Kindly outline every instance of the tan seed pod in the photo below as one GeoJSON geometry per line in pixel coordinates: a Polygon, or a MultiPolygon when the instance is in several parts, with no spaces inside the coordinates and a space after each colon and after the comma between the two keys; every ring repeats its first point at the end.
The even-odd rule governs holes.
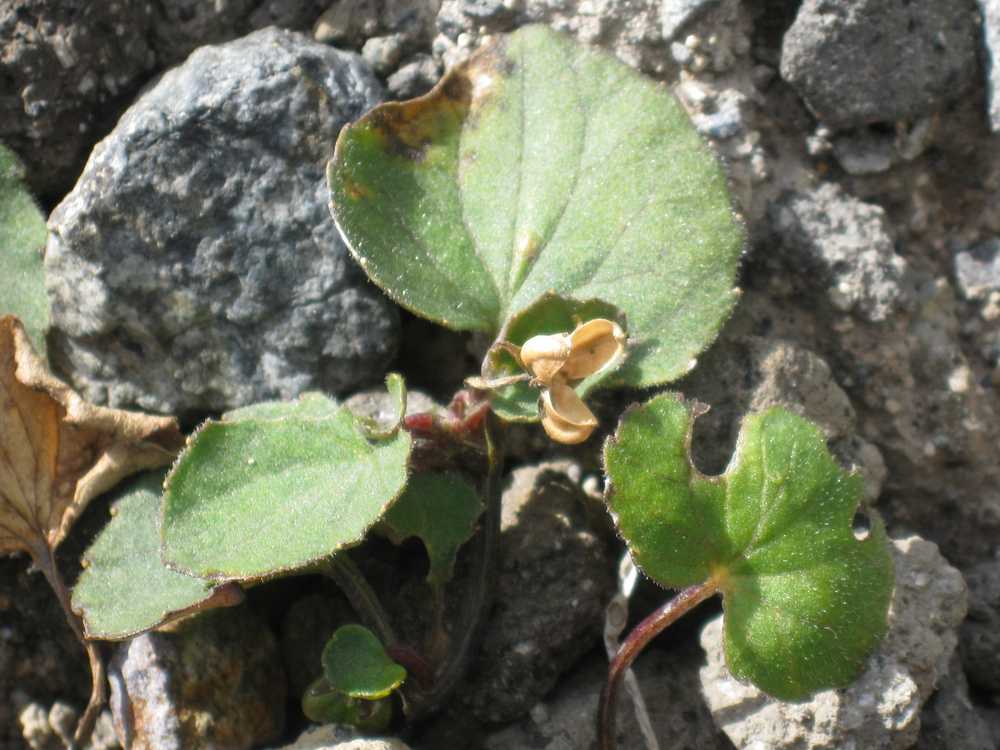
{"type": "Polygon", "coordinates": [[[542,405],[543,409],[542,424],[545,431],[552,440],[565,444],[576,444],[585,441],[591,434],[598,424],[597,419],[572,388],[560,382],[555,382],[542,393],[542,405]]]}
{"type": "Polygon", "coordinates": [[[626,337],[620,326],[615,322],[605,319],[593,319],[577,327],[570,335],[570,354],[561,371],[561,375],[570,381],[583,379],[600,371],[621,357],[625,350],[626,337]]]}
{"type": "Polygon", "coordinates": [[[539,382],[548,385],[553,382],[571,354],[571,334],[559,333],[558,334],[538,335],[529,339],[521,346],[520,353],[521,362],[539,382]]]}

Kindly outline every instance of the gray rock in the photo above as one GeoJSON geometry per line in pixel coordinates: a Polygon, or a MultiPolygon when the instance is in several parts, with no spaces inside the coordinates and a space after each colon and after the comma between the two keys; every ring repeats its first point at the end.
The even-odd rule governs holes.
{"type": "Polygon", "coordinates": [[[914,750],[997,750],[997,743],[993,737],[989,722],[972,703],[960,660],[956,653],[949,664],[948,672],[938,682],[936,691],[926,703],[921,715],[921,731],[914,750]]]}
{"type": "Polygon", "coordinates": [[[969,615],[962,627],[961,652],[963,663],[970,683],[984,691],[1000,696],[1000,560],[988,560],[966,570],[966,578],[969,588],[969,615]]]}
{"type": "Polygon", "coordinates": [[[661,31],[664,40],[669,41],[675,39],[685,26],[708,7],[717,3],[719,0],[663,0],[660,9],[661,31]]]}
{"type": "Polygon", "coordinates": [[[955,256],[954,262],[955,278],[959,290],[966,299],[979,300],[986,299],[993,291],[1000,291],[1000,238],[992,238],[966,251],[960,251],[955,256]]]}
{"type": "Polygon", "coordinates": [[[883,0],[804,0],[793,23],[783,38],[780,73],[797,91],[819,120],[836,128],[913,118],[936,110],[962,94],[975,77],[977,66],[977,31],[973,0],[913,0],[909,2],[887,2],[883,0]]]}
{"type": "MultiPolygon", "coordinates": [[[[697,672],[700,660],[696,648],[677,648],[667,651],[653,646],[639,656],[633,668],[647,705],[650,723],[661,748],[673,750],[731,750],[732,744],[714,724],[701,693],[697,672]]],[[[483,750],[583,750],[596,747],[596,717],[599,696],[607,676],[607,663],[596,654],[561,682],[550,697],[535,706],[524,720],[487,736],[483,750]]],[[[617,724],[617,745],[619,750],[648,750],[629,700],[622,691],[617,724]]]]}
{"type": "Polygon", "coordinates": [[[385,75],[391,72],[399,62],[403,49],[403,41],[401,35],[392,34],[388,35],[369,38],[364,44],[362,50],[362,55],[376,73],[380,75],[385,75]]]}
{"type": "Polygon", "coordinates": [[[714,139],[724,139],[733,137],[745,131],[745,125],[742,110],[747,98],[736,89],[728,89],[721,92],[714,99],[714,110],[710,112],[700,112],[693,115],[692,119],[696,127],[701,134],[714,139]]]}
{"type": "Polygon", "coordinates": [[[109,666],[110,700],[116,731],[123,745],[133,750],[180,750],[203,747],[248,748],[277,738],[283,730],[286,693],[285,679],[273,634],[245,607],[209,612],[179,623],[168,631],[146,633],[119,645],[109,666]]]}
{"type": "MultiPolygon", "coordinates": [[[[332,0],[326,0],[326,9],[315,23],[314,36],[318,41],[359,50],[367,38],[398,34],[406,47],[406,53],[426,48],[433,34],[434,23],[439,4],[438,0],[332,0]]],[[[292,0],[272,0],[272,2],[283,2],[293,8],[298,4],[292,0]]]]}
{"type": "Polygon", "coordinates": [[[841,167],[848,173],[854,175],[867,175],[885,172],[892,167],[895,154],[895,140],[893,136],[885,133],[874,133],[867,129],[835,137],[832,142],[833,153],[841,167]]]}
{"type": "Polygon", "coordinates": [[[598,521],[589,521],[589,500],[565,463],[522,467],[514,471],[510,487],[504,492],[500,568],[496,582],[495,610],[490,617],[473,678],[457,694],[479,722],[510,721],[525,713],[555,685],[560,675],[592,648],[601,643],[604,607],[614,590],[614,558],[596,530],[598,521]]]}
{"type": "Polygon", "coordinates": [[[771,750],[838,750],[852,748],[904,750],[916,742],[920,728],[920,709],[934,691],[938,679],[945,675],[958,640],[957,629],[966,612],[966,589],[961,574],[941,556],[936,545],[917,536],[892,542],[897,583],[890,612],[890,631],[869,661],[868,669],[857,681],[845,689],[823,691],[804,703],[784,703],[771,698],[754,687],[737,682],[726,670],[722,642],[722,618],[712,621],[702,632],[702,644],[708,655],[708,664],[701,671],[701,683],[714,718],[738,748],[767,748],[771,750]]]}
{"type": "Polygon", "coordinates": [[[439,34],[434,41],[434,52],[447,69],[470,54],[483,34],[502,33],[527,23],[541,23],[574,36],[581,42],[601,45],[632,66],[644,71],[662,73],[675,65],[662,33],[661,0],[603,0],[599,2],[582,4],[573,0],[442,0],[436,22],[439,34]]]}
{"type": "Polygon", "coordinates": [[[378,102],[381,88],[359,56],[325,47],[295,33],[267,29],[222,46],[202,48],[139,99],[94,152],[77,186],[50,216],[46,268],[54,328],[52,357],[90,401],[181,414],[223,410],[265,399],[290,397],[307,390],[342,391],[378,377],[397,346],[398,320],[395,308],[368,283],[340,240],[328,210],[324,166],[341,126],[378,102]]]}
{"type": "Polygon", "coordinates": [[[152,27],[152,40],[160,65],[172,65],[181,61],[196,48],[208,44],[218,44],[244,35],[252,31],[271,26],[300,30],[308,29],[327,4],[325,0],[227,0],[223,2],[205,2],[201,0],[173,0],[157,4],[152,27]]]}
{"type": "Polygon", "coordinates": [[[388,77],[386,84],[390,97],[399,100],[405,100],[419,96],[430,90],[437,82],[441,76],[441,69],[438,63],[430,55],[418,54],[388,77]]]}
{"type": "Polygon", "coordinates": [[[135,0],[112,0],[96,3],[68,3],[55,0],[6,0],[0,7],[0,139],[19,154],[28,166],[27,177],[33,190],[47,197],[61,195],[69,187],[85,161],[87,152],[99,133],[114,122],[105,120],[108,112],[121,112],[120,97],[133,93],[157,63],[147,32],[153,20],[153,4],[135,0]]]}
{"type": "Polygon", "coordinates": [[[978,0],[983,22],[983,41],[986,53],[985,58],[988,99],[988,115],[991,127],[994,132],[1000,131],[1000,0],[978,0]]]}
{"type": "Polygon", "coordinates": [[[723,471],[729,460],[743,416],[779,405],[811,420],[820,427],[842,465],[858,467],[865,481],[865,499],[872,503],[878,499],[887,472],[879,448],[858,436],[856,412],[848,396],[835,379],[828,363],[817,354],[790,341],[749,336],[725,337],[702,358],[696,369],[678,385],[681,391],[710,405],[709,412],[698,419],[698,435],[692,448],[696,463],[703,471],[714,473],[723,471]]]}
{"type": "Polygon", "coordinates": [[[833,183],[825,183],[810,192],[787,192],[769,210],[771,224],[786,254],[789,264],[805,285],[825,290],[833,307],[845,312],[853,309],[872,322],[886,321],[901,306],[908,293],[903,281],[908,269],[906,261],[896,253],[885,212],[881,207],[857,200],[833,183]]]}
{"type": "Polygon", "coordinates": [[[324,725],[308,729],[299,736],[295,742],[274,750],[409,750],[408,746],[399,740],[392,738],[360,738],[348,728],[336,725],[324,725]]]}

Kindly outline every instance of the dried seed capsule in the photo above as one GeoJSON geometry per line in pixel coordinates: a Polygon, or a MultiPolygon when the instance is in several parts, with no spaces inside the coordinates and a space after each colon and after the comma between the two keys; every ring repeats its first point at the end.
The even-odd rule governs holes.
{"type": "Polygon", "coordinates": [[[568,380],[580,380],[598,372],[617,360],[624,354],[626,337],[618,323],[605,319],[593,319],[577,327],[570,335],[570,354],[563,367],[560,374],[568,380]]]}
{"type": "Polygon", "coordinates": [[[527,340],[520,349],[521,362],[537,380],[546,385],[552,383],[570,356],[571,352],[571,335],[563,333],[544,335],[537,335],[527,340]]]}
{"type": "Polygon", "coordinates": [[[597,419],[572,388],[560,382],[555,382],[542,393],[542,405],[543,409],[542,422],[543,427],[550,438],[557,442],[567,444],[576,444],[585,441],[597,426],[597,419]]]}

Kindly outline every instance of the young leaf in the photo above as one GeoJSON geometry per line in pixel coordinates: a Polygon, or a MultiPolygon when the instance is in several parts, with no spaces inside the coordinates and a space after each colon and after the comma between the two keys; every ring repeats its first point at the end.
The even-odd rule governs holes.
{"type": "MultiPolygon", "coordinates": [[[[300,411],[275,420],[273,408],[266,417],[209,422],[197,432],[167,478],[164,499],[162,533],[164,558],[171,567],[204,578],[240,580],[266,577],[305,566],[361,541],[369,528],[379,520],[404,487],[411,440],[404,430],[382,439],[372,439],[357,418],[341,406],[324,418],[306,417],[300,411]]],[[[326,406],[315,410],[312,405],[299,407],[313,413],[327,413],[326,406]]]]}
{"type": "Polygon", "coordinates": [[[406,670],[388,656],[378,638],[365,627],[353,624],[340,627],[329,640],[323,650],[321,658],[326,679],[333,689],[353,698],[372,700],[386,697],[403,683],[407,676],[406,670]]]}
{"type": "Polygon", "coordinates": [[[353,698],[331,687],[325,677],[320,677],[309,686],[303,696],[301,704],[304,715],[312,721],[321,724],[332,723],[350,726],[364,733],[380,733],[390,725],[393,715],[393,702],[391,698],[372,700],[353,698]]]}
{"type": "Polygon", "coordinates": [[[459,475],[427,473],[412,477],[402,495],[390,509],[381,526],[393,542],[398,544],[410,537],[419,537],[427,550],[430,562],[427,580],[433,586],[443,586],[451,579],[458,550],[473,534],[477,520],[482,512],[482,503],[476,491],[459,475]]]}
{"type": "Polygon", "coordinates": [[[582,47],[542,26],[530,26],[496,42],[448,74],[430,94],[413,101],[383,104],[341,132],[328,172],[334,217],[349,246],[370,277],[406,308],[451,327],[495,333],[548,291],[573,300],[602,299],[625,312],[635,347],[613,381],[640,386],[670,381],[687,371],[693,358],[712,340],[737,299],[733,284],[743,233],[732,214],[723,172],[669,92],[599,50],[582,47]]]}
{"type": "Polygon", "coordinates": [[[184,441],[174,419],[94,406],[86,402],[62,382],[53,377],[35,353],[19,320],[11,315],[0,318],[0,455],[5,457],[0,463],[0,554],[25,551],[38,560],[64,540],[72,524],[92,498],[109,489],[131,473],[168,464],[184,441]]]}
{"type": "Polygon", "coordinates": [[[732,674],[783,700],[800,700],[818,690],[845,685],[859,674],[876,643],[884,635],[893,579],[890,557],[883,526],[874,519],[868,537],[859,541],[852,532],[852,520],[861,496],[861,477],[844,472],[830,455],[820,430],[804,419],[777,407],[745,419],[730,466],[720,477],[704,477],[691,464],[689,449],[696,408],[666,393],[626,413],[615,436],[605,445],[605,466],[610,481],[607,500],[636,563],[653,579],[665,587],[680,587],[711,580],[724,595],[726,656],[732,674]]]}
{"type": "Polygon", "coordinates": [[[118,640],[152,628],[180,613],[209,607],[235,604],[242,600],[239,590],[223,586],[216,590],[213,583],[178,573],[165,567],[160,560],[159,515],[162,482],[165,472],[148,472],[117,493],[119,497],[112,508],[112,518],[83,557],[85,568],[73,592],[72,606],[82,617],[87,637],[118,640]]]}
{"type": "Polygon", "coordinates": [[[14,154],[0,143],[0,314],[15,314],[21,319],[29,338],[39,352],[45,353],[45,332],[49,324],[49,307],[45,289],[42,251],[46,240],[46,222],[37,205],[22,184],[23,170],[14,154]]]}

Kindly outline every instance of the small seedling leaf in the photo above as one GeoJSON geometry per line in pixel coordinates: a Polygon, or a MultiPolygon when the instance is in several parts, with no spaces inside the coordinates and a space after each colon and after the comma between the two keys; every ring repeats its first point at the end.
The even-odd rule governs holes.
{"type": "MultiPolygon", "coordinates": [[[[528,26],[493,43],[450,72],[430,94],[408,102],[383,104],[342,131],[328,171],[333,213],[345,241],[369,276],[397,301],[417,313],[450,327],[498,334],[508,321],[550,291],[566,299],[602,299],[625,312],[634,346],[626,363],[608,382],[642,386],[670,381],[687,372],[694,357],[714,338],[738,296],[732,286],[744,233],[732,213],[723,172],[675,99],[667,91],[601,51],[579,45],[542,26],[528,26]]],[[[528,414],[526,405],[510,406],[510,415],[528,414]]]]}
{"type": "Polygon", "coordinates": [[[72,607],[82,616],[87,637],[102,639],[122,639],[157,626],[178,614],[201,608],[239,603],[242,598],[238,590],[228,589],[218,592],[212,582],[178,573],[165,567],[160,558],[159,512],[164,471],[148,473],[131,482],[118,492],[113,506],[111,519],[84,556],[85,567],[73,592],[72,607]]]}
{"type": "Polygon", "coordinates": [[[784,700],[800,700],[819,690],[846,685],[860,673],[870,652],[886,631],[886,617],[893,584],[891,560],[883,526],[874,518],[867,539],[856,539],[851,523],[861,497],[861,477],[845,472],[830,455],[820,430],[808,421],[779,407],[745,418],[734,455],[725,473],[715,478],[702,475],[691,464],[689,448],[697,407],[666,393],[626,413],[615,436],[605,445],[605,465],[610,482],[607,500],[635,561],[646,574],[665,587],[680,587],[708,581],[716,583],[724,598],[726,656],[731,673],[784,700]]]}
{"type": "Polygon", "coordinates": [[[268,406],[267,417],[239,418],[207,423],[194,436],[168,477],[164,497],[162,532],[164,559],[175,569],[200,577],[231,580],[258,579],[305,567],[341,549],[358,544],[372,525],[379,521],[405,485],[411,441],[409,434],[398,429],[391,437],[373,439],[358,419],[343,407],[334,408],[315,399],[305,399],[285,417],[273,418],[282,409],[268,406]],[[319,418],[302,415],[306,413],[327,415],[319,418]]]}
{"type": "Polygon", "coordinates": [[[0,315],[13,314],[20,318],[33,345],[45,357],[45,332],[49,324],[49,309],[44,280],[43,251],[46,240],[46,221],[37,205],[22,184],[23,169],[13,153],[0,144],[0,315]]]}
{"type": "Polygon", "coordinates": [[[352,698],[372,700],[386,697],[403,683],[407,676],[406,670],[388,656],[382,644],[374,634],[363,626],[353,624],[340,627],[329,640],[323,650],[321,658],[325,677],[332,688],[352,698]]]}
{"type": "Polygon", "coordinates": [[[427,473],[412,477],[402,495],[388,512],[382,526],[388,537],[398,544],[409,537],[419,537],[426,548],[430,562],[427,580],[433,586],[443,587],[451,578],[458,549],[473,535],[478,518],[482,511],[482,503],[477,493],[466,481],[456,474],[427,473]]]}
{"type": "Polygon", "coordinates": [[[303,696],[301,703],[304,715],[312,721],[323,724],[332,723],[350,726],[367,733],[380,733],[388,727],[393,717],[393,709],[392,698],[369,700],[354,698],[332,688],[325,677],[320,677],[309,686],[303,696]]]}

